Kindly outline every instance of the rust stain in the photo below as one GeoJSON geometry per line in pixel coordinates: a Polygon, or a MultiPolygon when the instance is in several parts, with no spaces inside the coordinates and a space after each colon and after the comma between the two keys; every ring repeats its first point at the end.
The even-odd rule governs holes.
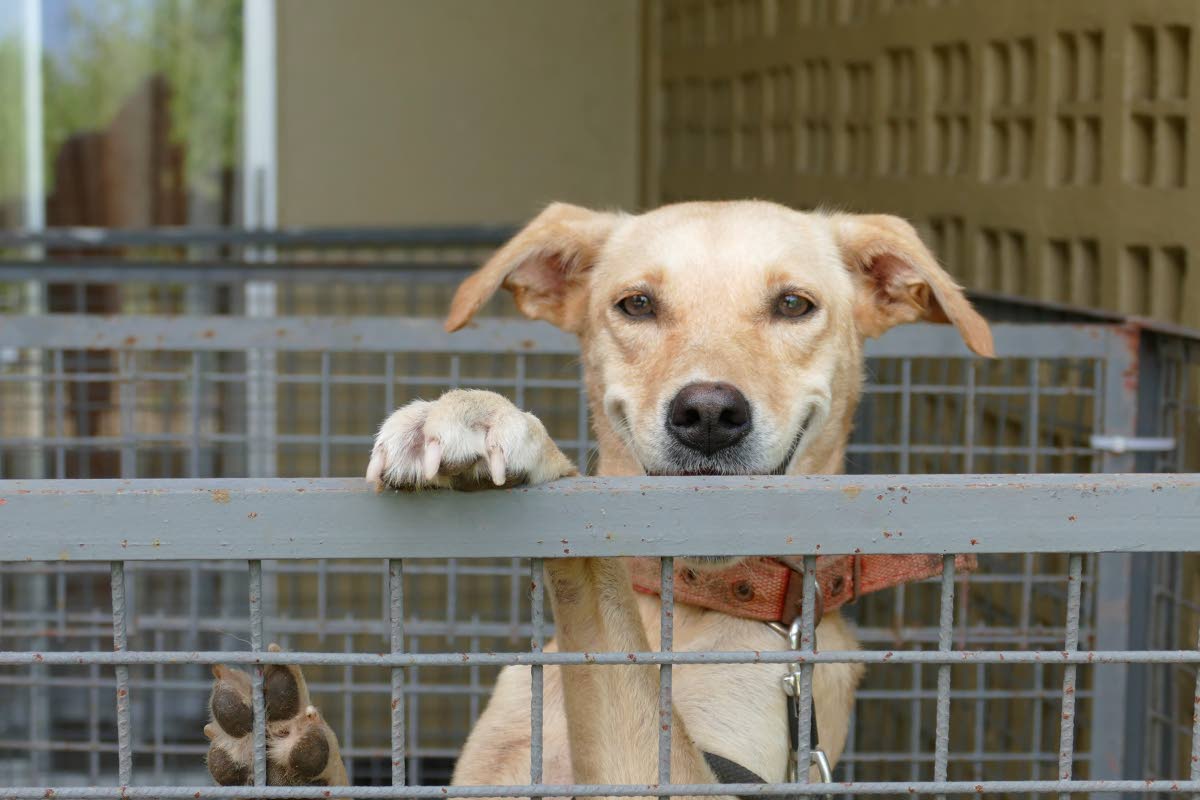
{"type": "Polygon", "coordinates": [[[535,348],[536,344],[533,340],[529,339],[525,339],[520,342],[520,346],[524,349],[531,350],[535,348]]]}
{"type": "Polygon", "coordinates": [[[127,347],[133,347],[138,342],[138,338],[136,336],[130,335],[123,340],[123,344],[127,347]]]}
{"type": "Polygon", "coordinates": [[[0,498],[0,506],[2,506],[6,505],[8,501],[4,498],[0,498]]]}
{"type": "Polygon", "coordinates": [[[847,498],[852,500],[858,497],[862,491],[862,487],[852,485],[844,488],[842,492],[847,498]]]}
{"type": "Polygon", "coordinates": [[[258,514],[259,513],[251,511],[247,515],[248,519],[253,519],[257,518],[258,514]]]}
{"type": "Polygon", "coordinates": [[[971,540],[970,538],[970,543],[972,546],[976,546],[979,544],[979,540],[974,538],[972,538],[971,540]]]}
{"type": "Polygon", "coordinates": [[[1068,517],[1068,521],[1073,522],[1077,521],[1077,516],[1075,515],[1069,515],[1068,517]]]}
{"type": "Polygon", "coordinates": [[[211,491],[213,501],[220,504],[228,504],[230,501],[230,495],[228,490],[221,489],[211,491]]]}
{"type": "Polygon", "coordinates": [[[215,337],[215,331],[211,329],[208,329],[201,333],[202,338],[207,339],[211,339],[215,337]]]}

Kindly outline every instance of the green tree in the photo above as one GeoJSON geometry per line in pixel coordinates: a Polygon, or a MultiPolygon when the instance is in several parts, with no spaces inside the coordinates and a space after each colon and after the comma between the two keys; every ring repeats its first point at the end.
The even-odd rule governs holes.
{"type": "MultiPolygon", "coordinates": [[[[67,14],[70,43],[64,54],[46,54],[43,61],[44,129],[46,185],[52,191],[55,155],[70,136],[107,127],[126,101],[153,75],[163,75],[171,88],[171,140],[185,146],[187,184],[191,193],[211,196],[218,191],[217,177],[237,164],[240,144],[242,88],[242,0],[73,0],[67,14]]],[[[0,198],[19,197],[23,189],[21,74],[21,48],[19,39],[11,35],[0,40],[0,97],[19,99],[0,103],[0,198]]]]}

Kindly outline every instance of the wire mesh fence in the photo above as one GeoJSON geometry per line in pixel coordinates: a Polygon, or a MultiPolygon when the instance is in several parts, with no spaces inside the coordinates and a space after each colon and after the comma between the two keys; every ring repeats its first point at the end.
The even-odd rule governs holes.
{"type": "MultiPolygon", "coordinates": [[[[1082,628],[1097,589],[1085,576],[1086,554],[1065,555],[1066,573],[1046,582],[1060,593],[1056,640],[1033,646],[971,642],[969,614],[955,608],[962,586],[951,571],[933,587],[941,609],[935,646],[813,651],[813,603],[801,624],[809,632],[799,653],[782,650],[727,652],[664,649],[635,653],[547,653],[513,645],[492,651],[480,636],[463,649],[402,646],[415,632],[396,599],[421,596],[409,583],[412,575],[387,553],[400,548],[419,563],[428,556],[508,552],[533,559],[528,571],[520,570],[525,595],[537,599],[542,555],[558,552],[535,523],[556,511],[560,530],[581,556],[618,552],[663,557],[668,573],[674,532],[687,531],[689,551],[703,554],[767,552],[789,537],[798,551],[815,552],[838,522],[838,537],[869,554],[968,548],[1019,557],[1056,557],[1049,549],[1117,551],[1195,552],[1196,476],[1098,476],[1081,485],[1079,476],[1019,476],[982,483],[976,478],[916,477],[898,494],[889,476],[739,483],[736,479],[663,480],[649,491],[643,480],[579,480],[573,487],[544,487],[512,500],[496,494],[477,495],[472,503],[450,495],[415,507],[403,494],[373,499],[357,481],[133,481],[126,483],[11,481],[0,484],[10,526],[4,538],[7,554],[43,563],[66,547],[77,551],[106,586],[110,600],[96,615],[116,632],[116,648],[60,642],[51,648],[0,652],[0,665],[44,672],[31,686],[52,688],[61,676],[91,674],[99,679],[83,690],[107,695],[105,723],[79,750],[98,763],[88,783],[115,787],[94,796],[115,796],[127,786],[163,784],[217,797],[194,773],[164,769],[161,762],[199,759],[182,731],[201,725],[208,686],[201,664],[299,663],[312,675],[328,669],[335,677],[322,697],[324,712],[352,750],[367,719],[377,723],[378,752],[408,756],[423,723],[411,704],[428,700],[420,675],[431,669],[474,689],[477,681],[464,675],[506,664],[543,665],[688,665],[864,662],[887,677],[920,670],[946,676],[920,698],[921,716],[944,730],[917,764],[895,758],[902,774],[868,773],[863,763],[839,790],[853,793],[1109,791],[1195,792],[1200,786],[1192,766],[1158,781],[1117,781],[1093,774],[1108,753],[1085,752],[1096,702],[1080,685],[1101,683],[1098,673],[1132,664],[1163,665],[1193,674],[1200,659],[1200,642],[1172,649],[1108,650],[1082,628]],[[261,558],[236,559],[273,553],[284,534],[297,560],[328,552],[326,529],[351,524],[340,546],[375,563],[380,604],[370,619],[379,628],[353,647],[306,647],[291,653],[265,653],[265,643],[287,627],[268,611],[270,590],[261,558]],[[184,559],[196,569],[216,550],[239,578],[238,643],[210,650],[200,630],[188,632],[196,649],[138,635],[129,572],[184,559]],[[1013,693],[988,692],[973,684],[971,672],[982,671],[1003,685],[1031,671],[1051,673],[1056,680],[1037,697],[1052,710],[1042,722],[1056,761],[1050,774],[1008,774],[989,765],[989,754],[963,752],[979,723],[969,710],[972,703],[1014,702],[1013,693]],[[688,508],[663,525],[673,536],[643,537],[645,515],[669,496],[690,498],[688,508]],[[339,729],[337,696],[371,701],[374,711],[339,729]],[[158,703],[160,693],[188,695],[176,674],[196,674],[194,706],[158,703]],[[884,517],[917,533],[908,544],[875,535],[884,517]],[[766,509],[765,523],[741,528],[735,542],[728,535],[750,508],[766,509]],[[798,531],[784,512],[802,502],[815,524],[798,531]],[[1154,538],[1129,537],[1129,529],[1143,524],[1153,508],[1154,538]],[[409,715],[394,726],[387,725],[398,701],[409,715]],[[378,525],[391,519],[396,528],[392,536],[378,536],[378,525]],[[131,525],[144,532],[141,540],[120,539],[131,525]],[[167,708],[179,715],[170,726],[157,721],[167,708]],[[233,535],[227,543],[212,540],[213,529],[233,535]],[[602,516],[607,531],[588,533],[602,516]],[[1063,526],[1069,511],[1080,525],[1063,526]],[[185,520],[176,527],[155,520],[185,520]]],[[[476,790],[491,795],[723,793],[665,782],[661,787],[517,786],[476,790]]],[[[386,796],[420,796],[421,776],[406,771],[357,776],[355,784],[385,777],[386,796]]],[[[872,726],[887,723],[874,707],[890,697],[860,698],[872,726]]],[[[825,788],[776,784],[765,792],[828,792],[825,788]]],[[[816,556],[805,558],[806,590],[811,592],[816,556]]],[[[535,612],[529,619],[535,639],[543,620],[535,612]]],[[[60,767],[51,780],[70,786],[60,767]]],[[[40,774],[18,784],[39,786],[40,774]]]]}

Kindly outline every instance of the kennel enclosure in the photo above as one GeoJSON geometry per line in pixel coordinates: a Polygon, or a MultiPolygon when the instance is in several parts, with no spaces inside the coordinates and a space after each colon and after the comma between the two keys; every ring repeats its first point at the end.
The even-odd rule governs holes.
{"type": "MultiPolygon", "coordinates": [[[[174,234],[52,235],[35,267],[20,252],[0,266],[9,304],[0,326],[5,352],[0,450],[4,479],[122,478],[143,489],[140,479],[303,478],[360,474],[376,424],[396,405],[458,386],[494,388],[540,416],[564,450],[586,467],[590,445],[576,347],[568,335],[518,318],[501,297],[474,329],[446,336],[438,317],[456,283],[504,232],[396,231],[351,238],[342,233],[217,235],[190,241],[174,234]]],[[[996,323],[997,361],[972,358],[948,327],[899,327],[868,347],[869,380],[846,466],[851,474],[1194,471],[1200,350],[1185,330],[980,295],[975,300],[996,323]]],[[[943,777],[966,781],[1049,780],[1059,775],[1063,664],[1037,656],[1068,642],[1072,563],[1079,567],[1078,648],[1106,652],[1188,651],[1196,646],[1197,556],[1178,553],[1102,554],[1095,544],[1075,560],[1042,547],[1037,552],[982,555],[980,570],[955,580],[951,646],[957,651],[1025,652],[1003,668],[981,656],[950,667],[949,694],[939,695],[940,665],[932,661],[869,669],[839,780],[911,782],[943,777]],[[955,743],[938,753],[938,714],[947,713],[955,743]]],[[[383,558],[272,559],[260,551],[262,635],[294,652],[340,654],[307,670],[314,695],[340,739],[355,784],[385,784],[393,774],[393,720],[387,703],[395,668],[361,655],[386,649],[413,655],[403,671],[405,778],[411,784],[444,784],[463,737],[486,701],[497,667],[485,658],[466,667],[444,664],[445,654],[525,651],[535,630],[529,563],[516,558],[403,559],[403,642],[395,646],[389,613],[396,565],[383,558]]],[[[1079,779],[1187,778],[1191,766],[1194,665],[1177,660],[1079,669],[1074,693],[1072,774],[1079,779]]],[[[7,785],[110,784],[120,776],[112,664],[21,663],[4,666],[0,686],[12,713],[0,742],[7,785]]],[[[252,638],[249,599],[254,578],[243,560],[130,560],[123,569],[129,651],[234,652],[252,638]]],[[[2,651],[44,652],[112,649],[112,567],[74,559],[3,565],[2,651]]],[[[129,664],[130,766],[138,784],[201,785],[207,671],[199,663],[129,664]]],[[[848,610],[868,651],[931,652],[943,646],[942,584],[937,579],[864,600],[848,610]]]]}

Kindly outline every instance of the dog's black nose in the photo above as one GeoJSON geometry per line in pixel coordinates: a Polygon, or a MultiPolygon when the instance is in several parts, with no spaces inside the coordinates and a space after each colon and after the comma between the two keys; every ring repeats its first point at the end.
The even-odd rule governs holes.
{"type": "Polygon", "coordinates": [[[746,398],[737,388],[725,383],[704,382],[690,384],[681,389],[671,402],[668,412],[667,426],[673,436],[683,444],[706,455],[710,455],[741,440],[751,430],[751,412],[746,398]]]}

